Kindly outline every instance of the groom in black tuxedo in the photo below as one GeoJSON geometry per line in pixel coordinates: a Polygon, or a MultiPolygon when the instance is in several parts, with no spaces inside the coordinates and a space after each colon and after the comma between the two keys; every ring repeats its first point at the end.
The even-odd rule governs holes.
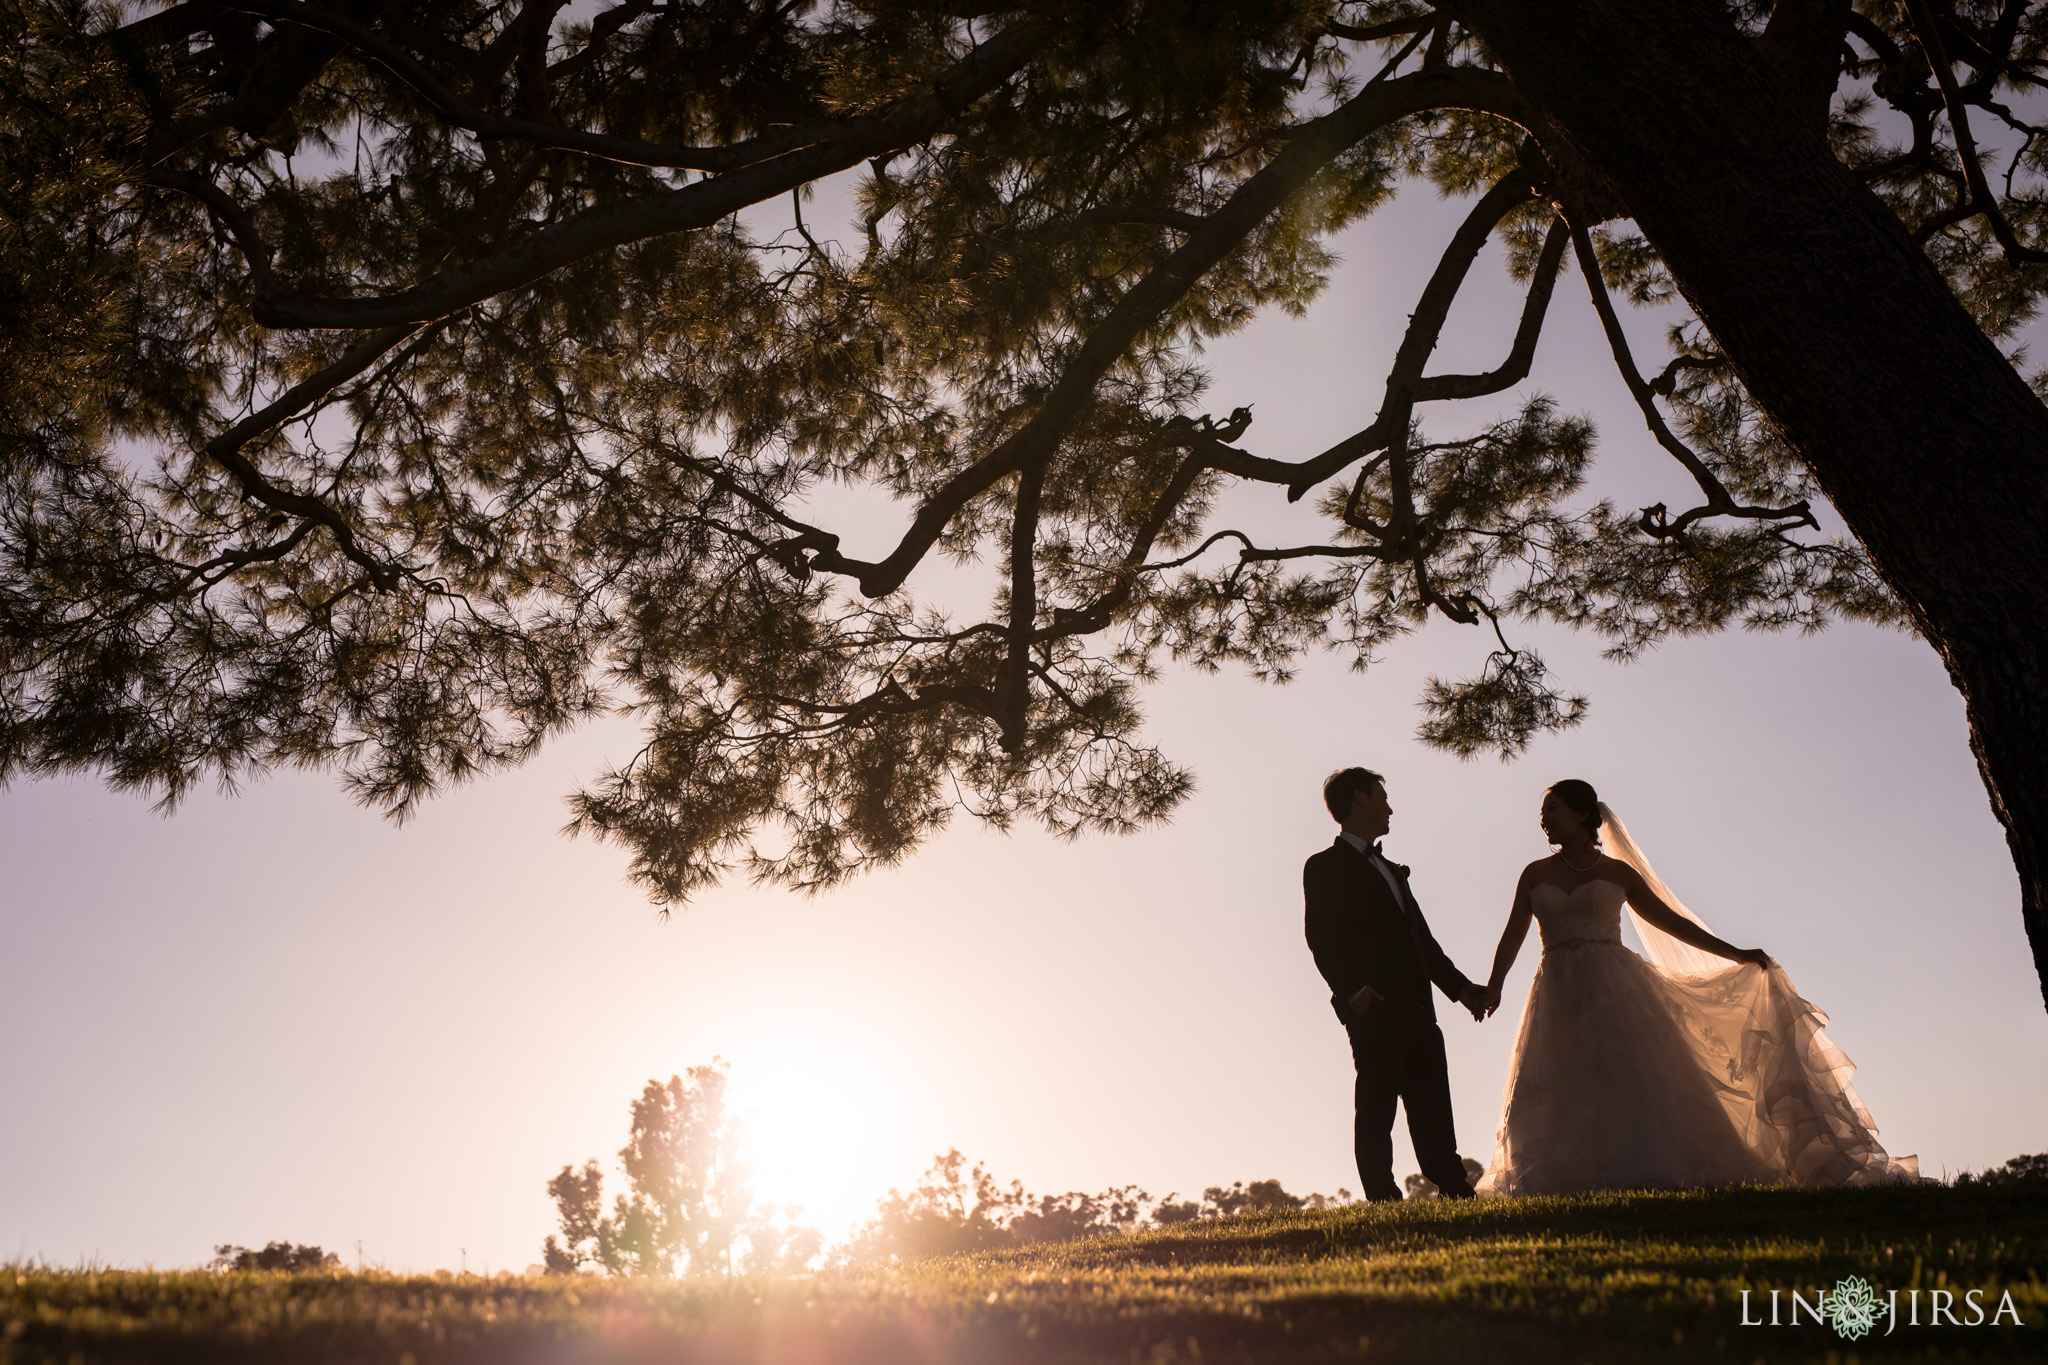
{"type": "Polygon", "coordinates": [[[1383,859],[1377,842],[1389,829],[1391,812],[1382,776],[1361,767],[1332,773],[1323,786],[1325,803],[1341,830],[1332,846],[1309,857],[1304,868],[1307,939],[1317,965],[1333,992],[1332,1002],[1347,1031],[1356,1068],[1355,1153],[1365,1198],[1375,1202],[1403,1197],[1393,1177],[1391,1136],[1397,1100],[1405,1107],[1413,1146],[1424,1176],[1448,1197],[1471,1197],[1473,1190],[1456,1147],[1444,1044],[1430,993],[1431,982],[1481,1018],[1487,996],[1452,964],[1432,936],[1408,885],[1408,868],[1383,859]]]}

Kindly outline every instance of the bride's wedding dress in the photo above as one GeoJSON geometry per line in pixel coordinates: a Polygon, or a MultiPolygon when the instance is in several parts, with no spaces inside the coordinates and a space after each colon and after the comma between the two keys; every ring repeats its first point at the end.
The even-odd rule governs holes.
{"type": "MultiPolygon", "coordinates": [[[[1824,1031],[1827,1017],[1801,997],[1783,971],[1711,957],[1637,919],[1637,928],[1657,963],[1635,953],[1620,938],[1624,890],[1611,881],[1591,880],[1571,890],[1539,884],[1529,898],[1543,944],[1507,1079],[1495,1157],[1476,1189],[1481,1194],[1544,1194],[1602,1189],[1671,1188],[1753,1183],[1856,1185],[1918,1178],[1917,1158],[1891,1158],[1876,1140],[1876,1126],[1849,1081],[1855,1067],[1824,1031]]],[[[1680,913],[1697,921],[1656,879],[1604,806],[1601,837],[1680,913]]]]}

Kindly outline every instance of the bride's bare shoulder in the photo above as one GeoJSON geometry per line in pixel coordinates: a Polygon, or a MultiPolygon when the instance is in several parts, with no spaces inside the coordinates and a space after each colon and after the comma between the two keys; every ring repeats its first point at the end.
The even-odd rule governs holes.
{"type": "Polygon", "coordinates": [[[1531,862],[1525,866],[1520,875],[1518,884],[1524,887],[1533,885],[1543,880],[1554,871],[1558,860],[1554,854],[1531,862]]]}
{"type": "Polygon", "coordinates": [[[1604,855],[1599,866],[1601,878],[1612,881],[1630,891],[1646,885],[1638,871],[1631,864],[1610,855],[1604,855]]]}

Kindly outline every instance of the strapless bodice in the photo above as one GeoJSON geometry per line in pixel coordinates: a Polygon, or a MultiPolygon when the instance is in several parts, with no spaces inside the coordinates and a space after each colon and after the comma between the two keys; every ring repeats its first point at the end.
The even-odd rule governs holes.
{"type": "Polygon", "coordinates": [[[1531,908],[1539,926],[1544,952],[1585,943],[1620,943],[1620,917],[1626,894],[1617,884],[1597,879],[1583,883],[1569,892],[1550,884],[1539,884],[1530,893],[1531,908]]]}

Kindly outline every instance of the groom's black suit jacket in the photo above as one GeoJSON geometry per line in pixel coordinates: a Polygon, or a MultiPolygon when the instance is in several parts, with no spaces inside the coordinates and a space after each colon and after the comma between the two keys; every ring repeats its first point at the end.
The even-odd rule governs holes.
{"type": "Polygon", "coordinates": [[[1408,885],[1408,868],[1388,862],[1406,900],[1406,907],[1396,902],[1386,881],[1368,858],[1339,836],[1330,847],[1308,858],[1304,868],[1306,935],[1317,965],[1332,990],[1332,1005],[1348,1027],[1380,1016],[1434,1022],[1436,1017],[1429,988],[1432,981],[1453,999],[1473,984],[1449,960],[1431,934],[1408,885]],[[1370,985],[1383,996],[1361,1017],[1347,1003],[1362,987],[1370,985]]]}

